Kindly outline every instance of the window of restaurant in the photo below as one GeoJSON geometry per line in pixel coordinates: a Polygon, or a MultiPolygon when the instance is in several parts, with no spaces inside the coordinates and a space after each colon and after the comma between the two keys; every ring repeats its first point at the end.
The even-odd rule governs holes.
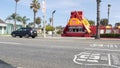
{"type": "Polygon", "coordinates": [[[106,33],[109,34],[110,34],[112,30],[110,29],[106,29],[106,33]]]}
{"type": "Polygon", "coordinates": [[[84,32],[84,28],[81,26],[71,26],[68,28],[68,32],[84,32]]]}

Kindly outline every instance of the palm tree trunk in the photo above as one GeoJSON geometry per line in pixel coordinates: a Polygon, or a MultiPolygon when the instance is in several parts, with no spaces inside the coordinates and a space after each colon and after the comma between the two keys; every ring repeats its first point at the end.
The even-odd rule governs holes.
{"type": "Polygon", "coordinates": [[[33,28],[35,28],[35,22],[36,16],[36,12],[34,12],[34,23],[33,28]]]}
{"type": "Polygon", "coordinates": [[[15,14],[14,25],[14,30],[16,30],[16,20],[17,8],[17,3],[16,1],[15,10],[15,14]]]}
{"type": "Polygon", "coordinates": [[[96,38],[94,39],[100,39],[100,4],[101,0],[96,0],[97,2],[97,27],[96,34],[96,38]]]}

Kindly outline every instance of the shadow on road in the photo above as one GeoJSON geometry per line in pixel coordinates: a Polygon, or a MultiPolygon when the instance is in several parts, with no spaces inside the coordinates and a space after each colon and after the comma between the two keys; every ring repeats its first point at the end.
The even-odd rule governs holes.
{"type": "Polygon", "coordinates": [[[14,67],[11,65],[1,60],[0,61],[0,68],[17,68],[15,67],[14,67]]]}

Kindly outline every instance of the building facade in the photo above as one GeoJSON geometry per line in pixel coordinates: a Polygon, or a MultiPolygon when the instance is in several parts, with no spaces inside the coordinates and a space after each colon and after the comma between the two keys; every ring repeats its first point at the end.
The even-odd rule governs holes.
{"type": "MultiPolygon", "coordinates": [[[[5,34],[11,34],[11,33],[14,29],[14,25],[11,23],[6,23],[2,20],[0,18],[0,35],[5,34]]],[[[22,25],[16,25],[17,30],[18,29],[22,27],[22,25]]]]}
{"type": "Polygon", "coordinates": [[[0,34],[5,34],[6,32],[6,27],[7,25],[4,21],[0,19],[0,34]]]}

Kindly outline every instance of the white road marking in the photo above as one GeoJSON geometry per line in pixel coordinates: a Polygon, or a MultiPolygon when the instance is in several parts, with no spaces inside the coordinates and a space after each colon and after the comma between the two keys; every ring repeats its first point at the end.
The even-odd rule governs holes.
{"type": "Polygon", "coordinates": [[[100,48],[118,48],[118,45],[114,44],[90,44],[90,47],[94,47],[95,49],[95,47],[100,48]]]}
{"type": "Polygon", "coordinates": [[[22,67],[16,67],[19,68],[24,68],[22,67]]]}
{"type": "Polygon", "coordinates": [[[106,49],[94,48],[84,48],[88,50],[92,50],[103,51],[112,51],[115,52],[113,51],[117,52],[115,51],[120,52],[120,50],[116,50],[106,49]]]}
{"type": "Polygon", "coordinates": [[[110,67],[111,65],[111,59],[110,54],[108,54],[108,59],[109,63],[108,63],[110,67]]]}
{"type": "Polygon", "coordinates": [[[0,42],[0,44],[13,44],[18,45],[22,43],[10,42],[0,42]]]}
{"type": "MultiPolygon", "coordinates": [[[[100,64],[99,62],[96,62],[97,64],[84,64],[84,63],[82,63],[82,61],[85,61],[85,60],[77,59],[77,58],[81,58],[80,55],[83,55],[83,54],[89,54],[89,52],[82,52],[76,55],[74,55],[74,58],[73,61],[74,63],[79,64],[81,65],[84,64],[84,65],[90,65],[91,66],[95,65],[96,66],[96,65],[99,65],[100,66],[100,65],[103,65],[103,66],[111,66],[111,67],[120,68],[119,66],[113,65],[111,64],[111,55],[109,54],[105,56],[108,56],[108,59],[105,59],[108,60],[108,64],[100,64]],[[78,61],[81,61],[81,62],[78,62],[78,61]],[[77,62],[76,60],[78,60],[77,62]],[[79,56],[79,57],[78,57],[79,56]],[[99,64],[98,63],[99,63],[99,64]]],[[[96,55],[100,56],[100,54],[97,54],[95,53],[96,55]]],[[[93,62],[93,61],[88,61],[86,60],[87,62],[93,62]]],[[[101,59],[97,57],[97,58],[94,59],[101,59]]],[[[93,55],[90,53],[90,55],[93,55]]],[[[93,53],[94,54],[94,53],[93,53]]],[[[86,57],[85,57],[86,58],[86,57]]],[[[83,58],[82,59],[83,59],[83,58]]]]}

